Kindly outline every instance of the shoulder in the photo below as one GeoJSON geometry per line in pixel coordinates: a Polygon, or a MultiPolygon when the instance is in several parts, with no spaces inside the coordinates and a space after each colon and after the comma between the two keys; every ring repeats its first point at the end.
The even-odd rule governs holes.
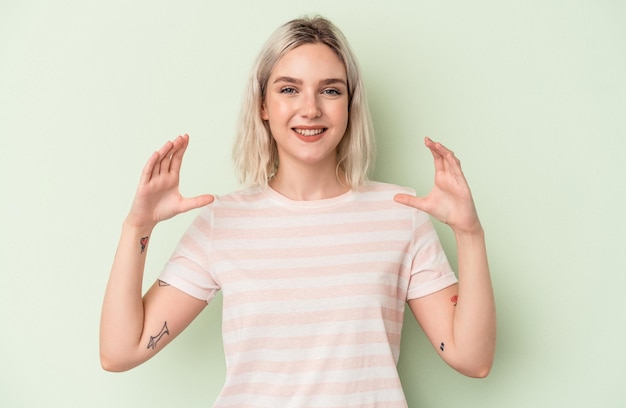
{"type": "Polygon", "coordinates": [[[266,200],[266,196],[260,187],[250,187],[238,190],[222,195],[215,195],[215,201],[212,206],[215,207],[229,207],[248,206],[251,204],[261,202],[266,200]]]}
{"type": "Polygon", "coordinates": [[[375,181],[370,181],[354,192],[356,197],[355,202],[360,202],[364,208],[380,209],[386,211],[390,211],[398,215],[407,219],[412,219],[415,225],[420,225],[430,220],[429,215],[425,212],[414,207],[399,203],[394,200],[395,195],[402,194],[416,195],[415,190],[409,187],[394,184],[375,181]]]}
{"type": "Polygon", "coordinates": [[[390,211],[399,216],[406,217],[411,217],[415,212],[414,208],[399,203],[394,200],[395,195],[400,194],[409,194],[413,195],[416,193],[412,189],[394,184],[374,181],[369,181],[358,188],[353,190],[352,195],[352,203],[361,211],[365,210],[376,211],[390,211]]]}
{"type": "Polygon", "coordinates": [[[356,190],[355,191],[355,195],[365,198],[373,198],[377,197],[381,199],[389,199],[393,200],[393,197],[397,194],[408,194],[415,195],[415,191],[411,188],[389,183],[374,181],[368,181],[368,182],[356,190]]]}
{"type": "Polygon", "coordinates": [[[205,223],[212,224],[216,215],[220,215],[234,213],[238,213],[263,205],[258,203],[264,200],[264,196],[259,188],[251,187],[223,194],[214,194],[215,200],[211,203],[201,208],[196,218],[195,223],[205,223]]]}

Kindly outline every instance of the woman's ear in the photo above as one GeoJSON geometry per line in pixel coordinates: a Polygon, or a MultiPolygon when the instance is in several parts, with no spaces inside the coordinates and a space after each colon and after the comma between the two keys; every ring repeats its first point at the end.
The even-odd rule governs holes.
{"type": "Polygon", "coordinates": [[[260,113],[261,119],[264,120],[269,120],[269,116],[267,112],[265,102],[263,102],[261,106],[260,113]]]}

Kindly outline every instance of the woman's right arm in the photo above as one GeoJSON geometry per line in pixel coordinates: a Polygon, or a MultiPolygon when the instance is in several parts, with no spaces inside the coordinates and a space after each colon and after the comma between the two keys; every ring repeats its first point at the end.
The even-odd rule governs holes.
{"type": "Polygon", "coordinates": [[[215,198],[209,194],[191,198],[181,197],[179,190],[179,178],[183,155],[188,145],[189,138],[185,134],[166,144],[151,156],[143,170],[137,191],[130,211],[123,224],[121,237],[115,256],[104,298],[100,326],[100,357],[103,368],[109,371],[124,371],[134,367],[149,359],[180,333],[198,314],[206,306],[206,302],[195,298],[158,280],[142,298],[142,286],[145,261],[152,232],[157,223],[189,210],[210,204],[215,198]]]}

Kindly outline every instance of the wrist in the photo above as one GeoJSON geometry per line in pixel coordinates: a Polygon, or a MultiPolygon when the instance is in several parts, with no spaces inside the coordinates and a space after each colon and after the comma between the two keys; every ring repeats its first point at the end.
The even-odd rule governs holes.
{"type": "Polygon", "coordinates": [[[454,234],[457,241],[461,240],[466,241],[464,240],[484,239],[484,231],[481,224],[479,222],[477,225],[471,228],[465,229],[453,229],[454,234]]]}
{"type": "Polygon", "coordinates": [[[133,232],[138,235],[148,235],[152,233],[152,231],[156,225],[156,223],[143,224],[135,222],[131,217],[126,217],[123,222],[122,225],[123,230],[130,231],[128,232],[133,232]]]}
{"type": "Polygon", "coordinates": [[[125,239],[126,242],[131,242],[132,246],[137,245],[139,254],[143,255],[147,253],[147,249],[154,225],[136,225],[128,220],[124,220],[122,227],[122,235],[125,239]]]}

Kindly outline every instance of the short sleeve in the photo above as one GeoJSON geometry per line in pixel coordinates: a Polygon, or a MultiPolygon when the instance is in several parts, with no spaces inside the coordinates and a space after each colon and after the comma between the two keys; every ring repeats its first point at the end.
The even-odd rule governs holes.
{"type": "Polygon", "coordinates": [[[210,206],[204,208],[192,223],[181,239],[169,260],[160,274],[159,279],[171,285],[196,298],[210,302],[221,287],[212,276],[209,270],[210,240],[212,217],[212,211],[210,206]]]}
{"type": "Polygon", "coordinates": [[[410,278],[407,294],[407,300],[418,298],[431,294],[459,282],[451,268],[436,231],[428,214],[421,211],[416,211],[414,218],[414,227],[411,248],[412,257],[410,278]]]}

